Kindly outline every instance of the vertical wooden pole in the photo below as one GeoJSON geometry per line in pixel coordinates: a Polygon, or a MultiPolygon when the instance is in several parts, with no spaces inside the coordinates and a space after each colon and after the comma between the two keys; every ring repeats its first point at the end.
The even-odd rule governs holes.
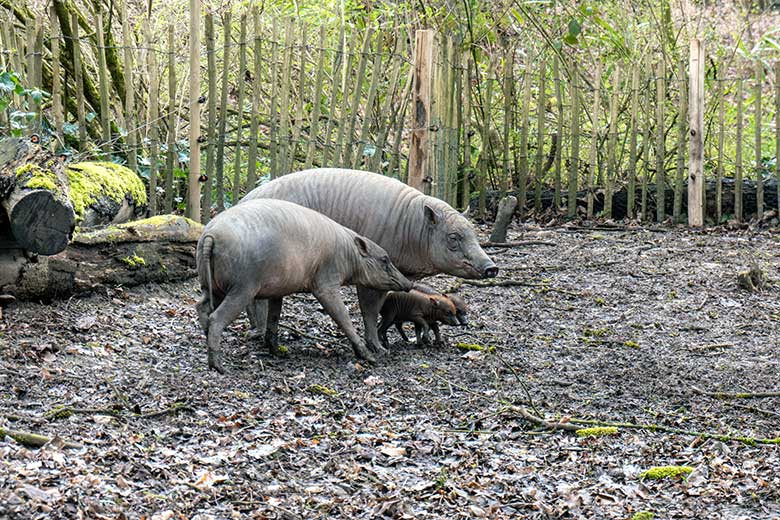
{"type": "Polygon", "coordinates": [[[470,198],[470,184],[472,173],[472,168],[471,159],[472,151],[471,138],[473,133],[471,123],[471,83],[472,57],[466,50],[467,54],[465,70],[463,72],[464,76],[462,94],[462,104],[464,105],[463,124],[463,166],[461,196],[461,207],[464,211],[469,208],[470,198]]]}
{"type": "Polygon", "coordinates": [[[152,34],[152,21],[147,19],[146,30],[147,64],[149,72],[149,115],[150,119],[149,126],[149,139],[150,143],[149,160],[150,164],[149,177],[149,212],[152,217],[158,213],[157,203],[157,181],[159,146],[158,128],[159,106],[158,102],[159,86],[156,50],[153,48],[155,41],[152,34]]]}
{"type": "MultiPolygon", "coordinates": [[[[101,149],[108,160],[111,150],[111,142],[109,108],[109,96],[108,73],[106,61],[105,42],[102,10],[98,9],[96,15],[96,31],[98,63],[98,72],[100,103],[101,139],[101,149]]],[[[147,51],[151,54],[155,51],[151,50],[147,51]]]]}
{"type": "Polygon", "coordinates": [[[780,61],[776,61],[774,65],[775,93],[775,175],[777,184],[776,185],[776,202],[778,213],[780,215],[780,61]]]}
{"type": "MultiPolygon", "coordinates": [[[[200,202],[200,186],[199,181],[200,173],[200,106],[199,102],[200,92],[200,48],[201,0],[189,0],[190,12],[190,50],[189,105],[189,147],[190,153],[189,162],[187,217],[199,222],[201,213],[200,202]]],[[[129,0],[125,0],[124,4],[129,0]]]]}
{"type": "Polygon", "coordinates": [[[546,112],[546,77],[547,71],[545,58],[543,54],[538,62],[539,74],[539,81],[537,103],[537,136],[536,143],[537,145],[535,167],[535,190],[534,207],[537,212],[541,212],[542,206],[542,189],[544,177],[543,165],[544,151],[544,139],[546,112]]]}
{"type": "MultiPolygon", "coordinates": [[[[32,54],[32,73],[34,80],[34,86],[39,89],[43,89],[43,20],[37,17],[34,24],[34,32],[32,54]]],[[[35,131],[38,132],[42,129],[43,114],[40,105],[36,104],[35,109],[36,113],[35,122],[35,131]]]]}
{"type": "Polygon", "coordinates": [[[657,65],[656,74],[656,130],[655,134],[656,142],[655,152],[656,156],[656,216],[657,222],[662,222],[665,218],[665,173],[664,169],[665,151],[665,124],[664,105],[666,96],[665,93],[665,64],[663,60],[657,65]]]}
{"type": "Polygon", "coordinates": [[[580,113],[579,74],[576,60],[572,61],[571,76],[571,89],[570,94],[572,101],[571,138],[571,149],[570,168],[568,182],[567,204],[568,208],[567,214],[570,219],[576,216],[576,207],[577,203],[576,196],[578,188],[579,158],[579,125],[580,113]]]}
{"type": "Polygon", "coordinates": [[[306,24],[301,20],[299,24],[300,39],[299,52],[299,63],[297,87],[297,94],[295,98],[296,111],[292,126],[289,157],[287,161],[287,172],[291,172],[296,170],[295,165],[301,132],[303,124],[303,116],[304,108],[307,98],[307,87],[306,83],[307,73],[307,50],[308,44],[306,24]]]}
{"type": "Polygon", "coordinates": [[[502,173],[501,190],[500,197],[504,197],[508,189],[510,177],[510,148],[509,144],[512,109],[514,105],[513,92],[514,46],[508,46],[505,50],[504,62],[503,83],[504,111],[502,145],[503,143],[502,160],[502,173]]]}
{"type": "Polygon", "coordinates": [[[557,52],[554,57],[553,69],[557,112],[555,151],[554,207],[556,210],[561,207],[562,195],[562,167],[561,163],[563,143],[564,143],[563,134],[564,111],[563,106],[563,92],[560,74],[560,59],[557,52]]]}
{"type": "Polygon", "coordinates": [[[703,42],[698,39],[693,39],[690,44],[690,62],[689,66],[690,76],[690,143],[688,185],[688,225],[700,227],[704,225],[704,180],[703,161],[704,139],[704,79],[705,75],[704,66],[705,59],[703,42]]]}
{"type": "MultiPolygon", "coordinates": [[[[652,74],[645,80],[646,92],[642,97],[643,131],[642,158],[643,156],[643,171],[641,193],[641,218],[642,222],[646,222],[649,217],[648,212],[648,188],[651,169],[650,164],[651,152],[652,148],[650,131],[653,117],[650,106],[651,89],[653,85],[652,78],[652,74]]],[[[652,72],[649,56],[645,61],[644,71],[652,72]]]]}
{"type": "Polygon", "coordinates": [[[455,61],[453,68],[453,78],[454,84],[453,103],[455,112],[454,117],[454,125],[452,145],[453,176],[452,189],[450,204],[454,207],[458,207],[459,198],[458,195],[461,179],[457,176],[458,172],[465,175],[463,165],[460,160],[461,133],[463,128],[463,106],[462,102],[463,90],[463,55],[460,50],[460,40],[453,41],[453,53],[455,61]]]}
{"type": "Polygon", "coordinates": [[[174,188],[173,184],[174,172],[177,162],[176,140],[177,134],[176,89],[176,73],[175,44],[174,40],[175,36],[173,24],[168,24],[168,92],[169,96],[167,145],[166,166],[164,189],[164,213],[172,213],[173,209],[173,202],[174,188]]]}
{"type": "Polygon", "coordinates": [[[741,77],[737,79],[737,114],[735,172],[734,205],[734,217],[738,222],[742,222],[743,212],[742,204],[743,199],[742,195],[743,191],[742,154],[743,138],[743,99],[744,95],[743,86],[743,80],[741,77]]]}
{"type": "Polygon", "coordinates": [[[431,102],[431,79],[433,64],[433,50],[435,34],[434,30],[418,30],[415,34],[415,53],[413,65],[414,69],[413,85],[411,142],[409,154],[409,167],[408,184],[413,187],[425,193],[430,189],[425,180],[431,175],[430,168],[430,131],[429,133],[431,102]]]}
{"type": "Polygon", "coordinates": [[[248,71],[246,62],[247,16],[246,12],[242,12],[240,17],[239,42],[239,55],[238,88],[237,111],[236,144],[234,152],[234,167],[231,198],[232,204],[236,204],[238,202],[242,192],[241,180],[242,166],[242,142],[244,118],[244,108],[246,88],[246,74],[248,71]]]}
{"type": "Polygon", "coordinates": [[[402,94],[399,102],[400,106],[396,109],[398,116],[395,121],[396,125],[394,129],[395,133],[388,173],[404,182],[408,182],[409,162],[408,158],[406,168],[402,168],[401,161],[400,146],[404,132],[406,111],[410,104],[410,100],[413,82],[414,68],[410,67],[405,89],[402,94]]]}
{"type": "Polygon", "coordinates": [[[331,157],[335,155],[335,150],[331,144],[331,137],[335,123],[338,104],[339,74],[344,58],[344,29],[342,25],[338,38],[337,44],[331,69],[332,73],[332,78],[329,93],[330,104],[328,111],[328,119],[324,136],[323,137],[323,151],[321,165],[325,167],[331,166],[331,157]]]}
{"type": "MultiPolygon", "coordinates": [[[[479,218],[484,219],[486,214],[486,195],[488,168],[492,151],[490,139],[490,130],[493,86],[497,66],[495,57],[491,57],[490,65],[487,72],[486,81],[485,93],[481,110],[483,118],[481,133],[481,149],[479,159],[478,189],[479,193],[479,218]]],[[[475,62],[475,67],[479,66],[475,62]]]]}
{"type": "Polygon", "coordinates": [[[398,117],[397,111],[393,110],[393,105],[400,89],[401,60],[397,52],[400,44],[401,35],[396,35],[394,48],[391,51],[394,63],[392,72],[389,77],[390,81],[380,113],[380,132],[377,141],[374,154],[371,157],[366,168],[370,171],[381,173],[382,168],[381,163],[382,162],[389,132],[398,117]]]}
{"type": "Polygon", "coordinates": [[[762,98],[763,76],[763,65],[762,60],[758,59],[755,66],[755,92],[754,97],[755,101],[754,105],[755,125],[755,161],[756,183],[756,198],[757,212],[756,217],[759,221],[763,218],[764,200],[763,167],[762,146],[762,98]]]}
{"type": "Polygon", "coordinates": [[[627,218],[632,220],[635,216],[636,181],[637,165],[637,145],[638,131],[639,91],[640,69],[637,65],[632,67],[631,91],[630,137],[629,152],[628,190],[627,213],[627,218]]]}
{"type": "Polygon", "coordinates": [[[531,57],[529,53],[524,63],[523,84],[523,96],[521,118],[519,161],[519,170],[517,192],[518,190],[518,209],[522,218],[525,214],[527,203],[527,181],[530,168],[529,163],[528,143],[529,129],[529,119],[531,96],[531,74],[532,66],[531,57]]]}
{"type": "Polygon", "coordinates": [[[283,175],[289,172],[287,160],[288,152],[290,146],[289,127],[290,122],[289,117],[289,109],[291,85],[291,78],[292,58],[294,47],[294,25],[292,17],[286,20],[284,48],[284,62],[283,62],[280,99],[280,120],[278,138],[279,144],[277,170],[272,175],[278,176],[283,175]]]}
{"type": "MultiPolygon", "coordinates": [[[[716,224],[720,224],[722,217],[722,183],[724,172],[724,165],[725,125],[725,85],[723,77],[716,80],[718,88],[716,92],[718,105],[718,144],[717,157],[716,180],[716,224]]],[[[718,71],[726,69],[718,67],[718,71]]]]}
{"type": "MultiPolygon", "coordinates": [[[[260,105],[262,68],[261,55],[262,47],[261,30],[258,7],[254,6],[252,10],[254,43],[253,70],[253,80],[252,85],[250,123],[249,146],[247,160],[247,192],[253,190],[257,181],[257,158],[259,123],[259,115],[260,105]]],[[[273,154],[270,155],[273,160],[273,154]]]]}
{"type": "MultiPolygon", "coordinates": [[[[35,19],[28,19],[26,22],[26,30],[25,35],[26,39],[25,50],[25,83],[27,87],[33,89],[37,88],[35,70],[35,19]]],[[[34,123],[28,126],[27,133],[37,133],[36,125],[39,118],[40,107],[37,101],[33,98],[30,102],[29,107],[29,111],[36,114],[34,123]]]]}
{"type": "Polygon", "coordinates": [[[594,91],[593,107],[591,115],[592,124],[589,157],[588,174],[588,183],[586,197],[586,215],[589,219],[593,217],[594,209],[595,181],[598,169],[599,158],[598,153],[599,127],[599,116],[601,104],[601,91],[602,61],[600,57],[597,58],[595,76],[593,85],[594,91]]]}
{"type": "Polygon", "coordinates": [[[52,33],[51,37],[52,69],[52,107],[56,137],[60,145],[64,144],[64,115],[62,99],[62,85],[60,59],[61,43],[62,36],[59,22],[53,3],[50,8],[50,22],[52,33]]]}
{"type": "Polygon", "coordinates": [[[86,123],[85,104],[81,63],[79,28],[78,14],[73,13],[71,21],[72,25],[74,77],[77,101],[77,116],[79,128],[79,149],[83,151],[85,149],[87,140],[86,123]]]}
{"type": "Polygon", "coordinates": [[[347,58],[346,65],[342,73],[340,109],[339,117],[337,127],[338,128],[336,142],[333,151],[333,159],[334,165],[345,166],[343,161],[344,153],[346,130],[348,125],[349,113],[349,96],[355,87],[350,84],[355,57],[355,47],[357,43],[355,40],[350,40],[347,52],[347,58]]]}
{"type": "MultiPolygon", "coordinates": [[[[356,169],[360,166],[363,159],[369,157],[363,152],[367,149],[370,128],[372,120],[371,115],[373,111],[373,107],[379,83],[380,76],[384,76],[384,72],[381,68],[382,55],[381,38],[378,38],[372,69],[372,78],[363,112],[363,120],[358,143],[357,152],[352,160],[352,168],[356,169]]],[[[375,147],[374,148],[374,153],[381,153],[375,147]]]]}
{"type": "Polygon", "coordinates": [[[217,123],[216,119],[217,93],[215,46],[214,13],[207,12],[205,18],[205,28],[207,63],[207,80],[208,84],[207,107],[208,112],[207,127],[206,158],[206,177],[201,196],[201,222],[205,224],[209,222],[211,214],[213,176],[215,167],[215,153],[216,129],[217,123]]]}
{"type": "MultiPolygon", "coordinates": [[[[320,27],[319,47],[316,76],[312,102],[312,107],[309,136],[306,153],[304,169],[308,169],[312,166],[314,154],[316,150],[316,143],[318,136],[322,102],[322,97],[324,73],[325,46],[326,44],[326,29],[324,25],[320,27]]],[[[336,69],[331,72],[336,76],[336,69]]],[[[381,154],[381,150],[376,152],[381,154]]]]}
{"type": "Polygon", "coordinates": [[[225,136],[227,124],[227,114],[228,80],[230,65],[231,32],[232,24],[231,13],[229,10],[225,12],[223,19],[223,37],[222,74],[220,90],[220,102],[218,126],[217,130],[216,169],[215,175],[216,179],[216,184],[217,196],[216,204],[218,212],[224,211],[225,188],[224,183],[225,136]]]}
{"type": "MultiPolygon", "coordinates": [[[[129,16],[127,10],[127,4],[129,0],[123,0],[121,5],[122,13],[122,33],[124,76],[125,97],[124,116],[127,135],[126,140],[126,154],[128,167],[133,171],[137,171],[137,139],[135,105],[135,92],[133,84],[133,59],[132,52],[133,42],[131,37],[129,16]]],[[[198,2],[201,0],[192,0],[198,2]]]]}
{"type": "Polygon", "coordinates": [[[352,162],[352,153],[354,146],[354,133],[361,99],[366,68],[368,61],[368,56],[371,51],[371,40],[373,33],[373,29],[370,25],[366,30],[365,33],[353,90],[354,90],[350,111],[349,123],[345,135],[345,142],[342,150],[341,163],[347,168],[352,162]]]}
{"type": "Polygon", "coordinates": [[[686,162],[685,155],[686,145],[689,139],[687,138],[688,122],[688,98],[689,94],[686,79],[686,69],[684,60],[680,60],[678,71],[679,91],[678,116],[677,120],[678,132],[676,174],[674,188],[673,213],[673,220],[676,224],[681,222],[683,189],[685,164],[686,162]]]}
{"type": "MultiPolygon", "coordinates": [[[[273,180],[278,174],[279,169],[278,158],[278,141],[279,137],[278,126],[277,111],[279,92],[278,69],[278,56],[279,40],[278,17],[274,17],[272,24],[271,57],[270,76],[271,89],[270,112],[269,116],[270,122],[269,148],[270,164],[270,176],[273,180]]],[[[260,69],[256,68],[256,74],[260,75],[260,69]]],[[[260,96],[259,91],[253,95],[260,96]]]]}
{"type": "Polygon", "coordinates": [[[604,213],[607,219],[612,219],[613,193],[613,188],[619,172],[619,166],[617,158],[617,135],[618,131],[617,126],[618,107],[621,91],[621,77],[622,71],[621,66],[619,63],[615,65],[612,81],[612,94],[610,100],[610,105],[607,159],[608,163],[607,172],[605,183],[604,208],[604,213]]]}

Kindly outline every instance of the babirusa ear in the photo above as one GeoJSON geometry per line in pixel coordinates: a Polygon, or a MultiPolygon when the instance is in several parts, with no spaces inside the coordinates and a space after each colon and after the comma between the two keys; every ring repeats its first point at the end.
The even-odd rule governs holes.
{"type": "Polygon", "coordinates": [[[433,297],[429,297],[429,299],[433,307],[436,308],[438,307],[439,303],[437,299],[433,297]]]}
{"type": "Polygon", "coordinates": [[[424,213],[426,221],[432,226],[436,226],[440,220],[440,216],[438,212],[432,207],[426,204],[424,207],[424,213]]]}
{"type": "Polygon", "coordinates": [[[368,249],[368,245],[363,237],[359,236],[355,236],[354,241],[361,256],[366,257],[369,255],[368,249]]]}

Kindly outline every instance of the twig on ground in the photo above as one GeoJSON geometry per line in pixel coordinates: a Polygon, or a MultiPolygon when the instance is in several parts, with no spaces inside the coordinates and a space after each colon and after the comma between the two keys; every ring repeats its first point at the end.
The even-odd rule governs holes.
{"type": "Polygon", "coordinates": [[[166,415],[177,413],[181,411],[194,412],[195,410],[190,406],[186,403],[177,403],[172,406],[168,408],[153,412],[142,414],[136,414],[131,417],[134,419],[147,419],[154,418],[166,415]]]}
{"type": "MultiPolygon", "coordinates": [[[[53,439],[45,436],[28,432],[0,428],[0,439],[8,436],[20,444],[29,447],[41,447],[52,441],[53,439]]],[[[81,445],[67,441],[63,441],[63,447],[77,449],[82,447],[81,445]]]]}
{"type": "Polygon", "coordinates": [[[689,347],[689,350],[694,351],[706,351],[724,348],[734,347],[734,343],[718,343],[716,344],[702,345],[689,347]]]}
{"type": "Polygon", "coordinates": [[[767,416],[776,417],[780,417],[780,413],[775,412],[773,411],[747,405],[743,405],[734,403],[731,403],[730,406],[737,408],[759,413],[767,416]]]}
{"type": "Polygon", "coordinates": [[[539,240],[529,240],[527,241],[494,242],[489,241],[481,242],[479,246],[484,247],[507,248],[517,247],[521,247],[535,245],[554,246],[558,245],[554,242],[545,241],[539,240]]]}
{"type": "Polygon", "coordinates": [[[763,398],[780,397],[780,391],[760,392],[753,393],[747,392],[740,393],[732,392],[713,392],[705,391],[692,385],[691,388],[694,392],[711,397],[714,397],[720,399],[742,399],[763,398]]]}

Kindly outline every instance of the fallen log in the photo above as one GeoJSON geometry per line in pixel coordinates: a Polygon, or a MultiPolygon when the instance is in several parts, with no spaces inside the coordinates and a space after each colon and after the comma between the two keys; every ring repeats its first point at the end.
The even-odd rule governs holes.
{"type": "Polygon", "coordinates": [[[196,276],[195,252],[197,241],[202,231],[202,225],[180,216],[165,215],[142,220],[76,233],[70,245],[58,255],[42,257],[31,256],[21,249],[6,249],[0,257],[0,293],[11,294],[22,300],[49,300],[121,285],[127,287],[153,282],[159,283],[188,279],[196,276]]]}

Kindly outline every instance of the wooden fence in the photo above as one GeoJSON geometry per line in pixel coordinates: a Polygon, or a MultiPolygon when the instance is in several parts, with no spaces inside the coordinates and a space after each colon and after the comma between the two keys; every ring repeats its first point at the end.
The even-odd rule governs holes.
{"type": "MultiPolygon", "coordinates": [[[[50,137],[53,148],[71,151],[73,159],[102,158],[125,162],[148,178],[151,214],[181,210],[187,198],[189,165],[200,177],[202,221],[231,204],[262,179],[313,166],[344,166],[390,174],[462,208],[472,202],[483,215],[498,195],[511,190],[518,195],[521,213],[564,212],[570,216],[682,220],[686,212],[689,144],[687,56],[646,56],[632,64],[601,59],[585,65],[571,53],[536,48],[529,42],[511,41],[489,55],[465,48],[451,36],[387,26],[332,30],[309,26],[301,20],[270,17],[253,10],[203,17],[204,40],[192,56],[185,41],[177,40],[173,25],[155,32],[150,21],[133,30],[124,7],[120,9],[121,29],[107,29],[108,13],[94,12],[94,20],[65,19],[54,1],[47,24],[39,16],[23,26],[6,14],[0,25],[3,70],[16,70],[28,92],[15,95],[0,117],[1,133],[28,132],[50,137]],[[186,95],[190,58],[204,70],[197,100],[186,95]],[[205,168],[192,158],[185,135],[190,130],[205,154],[205,168]],[[42,98],[37,89],[53,93],[42,98]]],[[[711,58],[705,71],[703,124],[706,216],[710,222],[758,217],[778,207],[780,167],[780,64],[748,63],[711,58]]]]}

